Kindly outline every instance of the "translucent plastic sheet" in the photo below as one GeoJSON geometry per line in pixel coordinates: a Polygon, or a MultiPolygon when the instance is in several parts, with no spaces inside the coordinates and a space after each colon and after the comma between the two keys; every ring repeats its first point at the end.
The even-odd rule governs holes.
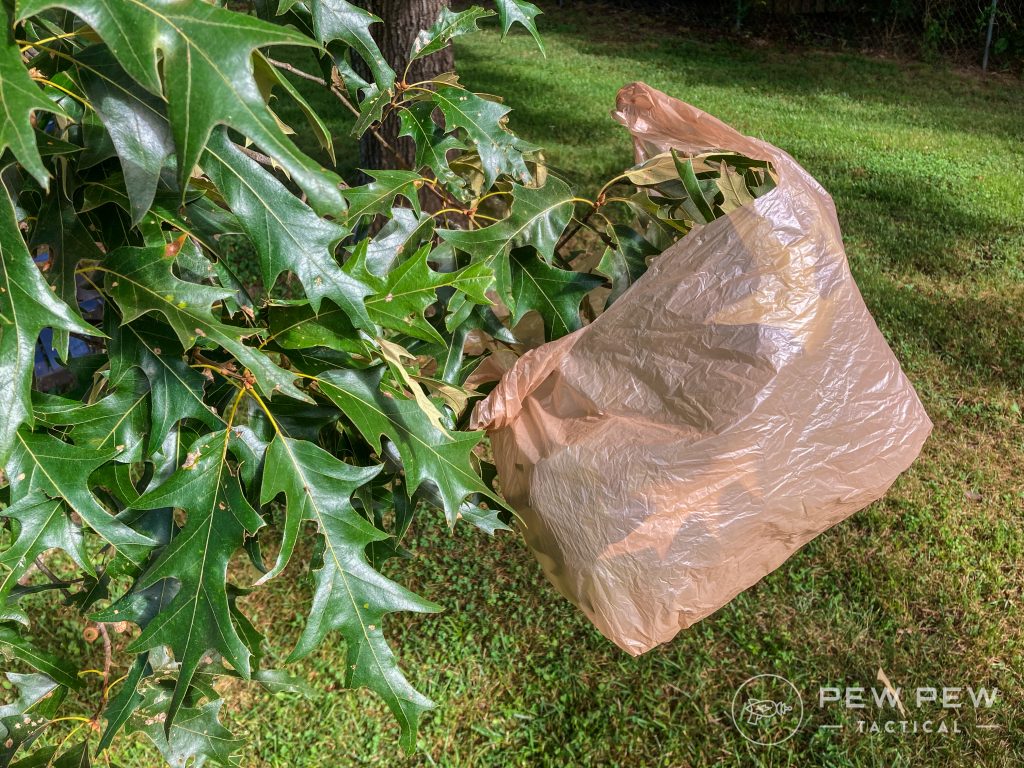
{"type": "Polygon", "coordinates": [[[710,115],[638,82],[620,90],[615,117],[632,132],[638,161],[672,148],[689,155],[726,149],[773,162],[779,187],[746,206],[693,231],[654,260],[650,270],[593,323],[571,335],[526,353],[476,409],[474,423],[489,430],[504,494],[523,519],[523,533],[553,584],[585,613],[603,634],[631,654],[639,655],[716,610],[777,567],[806,542],[878,498],[915,459],[932,427],[926,413],[868,312],[848,269],[833,202],[824,189],[783,150],[740,134],[710,115]]]}

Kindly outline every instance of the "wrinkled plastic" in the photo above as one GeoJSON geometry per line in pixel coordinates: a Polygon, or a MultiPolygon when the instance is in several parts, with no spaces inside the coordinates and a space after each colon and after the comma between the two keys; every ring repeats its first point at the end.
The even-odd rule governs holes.
{"type": "Polygon", "coordinates": [[[922,405],[868,312],[848,268],[832,199],[785,151],[743,135],[712,116],[638,82],[620,90],[614,116],[632,132],[638,162],[673,147],[687,155],[726,149],[773,162],[779,186],[750,204],[693,231],[654,260],[648,271],[590,326],[524,354],[474,412],[474,426],[490,433],[503,493],[522,518],[524,535],[552,583],[587,615],[603,634],[631,654],[641,654],[715,611],[777,567],[809,540],[878,498],[915,459],[932,427],[922,405]]]}

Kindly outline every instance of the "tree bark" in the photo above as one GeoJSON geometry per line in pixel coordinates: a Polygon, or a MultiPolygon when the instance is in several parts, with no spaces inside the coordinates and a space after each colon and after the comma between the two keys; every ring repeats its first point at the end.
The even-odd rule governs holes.
{"type": "MultiPolygon", "coordinates": [[[[419,31],[431,27],[442,7],[448,5],[448,0],[369,0],[363,5],[383,20],[383,24],[373,24],[374,36],[383,55],[400,78],[406,67],[412,45],[419,31]]],[[[400,163],[369,132],[363,136],[360,143],[361,166],[367,169],[391,169],[403,166],[414,167],[415,145],[409,138],[398,138],[399,122],[394,113],[385,119],[379,130],[382,137],[396,148],[401,158],[400,163]]],[[[453,49],[449,46],[443,50],[413,63],[408,76],[408,83],[427,80],[454,69],[453,49]]]]}

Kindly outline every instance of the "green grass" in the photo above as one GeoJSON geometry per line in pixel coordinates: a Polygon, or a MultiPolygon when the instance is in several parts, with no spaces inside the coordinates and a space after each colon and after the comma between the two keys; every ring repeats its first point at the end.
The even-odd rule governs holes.
{"type": "MultiPolygon", "coordinates": [[[[588,192],[632,161],[628,137],[608,116],[619,86],[640,79],[787,150],[833,193],[853,271],[878,323],[916,386],[936,426],[922,456],[882,500],[820,537],[754,588],[670,643],[634,660],[613,647],[546,583],[538,566],[515,534],[488,538],[464,526],[448,536],[440,517],[422,519],[414,559],[392,564],[389,573],[447,609],[440,615],[389,620],[387,630],[413,682],[439,703],[422,728],[417,755],[403,756],[397,747],[397,728],[381,703],[366,692],[342,691],[343,647],[326,648],[300,668],[317,691],[310,701],[236,688],[225,713],[231,726],[249,742],[242,763],[248,766],[647,766],[1017,766],[1024,760],[1022,682],[1024,635],[1020,603],[1024,577],[1024,427],[1019,410],[1024,403],[1024,172],[1024,90],[1021,83],[928,66],[828,53],[796,52],[657,34],[636,15],[613,19],[554,9],[541,20],[548,56],[542,59],[524,35],[500,43],[491,30],[458,46],[456,59],[468,87],[505,96],[516,131],[545,148],[551,165],[588,192]],[[952,736],[874,735],[818,730],[835,717],[821,715],[811,699],[819,685],[873,686],[880,667],[897,686],[997,685],[1004,693],[1000,704],[983,719],[1001,728],[952,736]],[[811,721],[790,742],[770,749],[743,742],[729,721],[730,700],[739,682],[765,671],[785,675],[803,690],[811,721]]],[[[248,605],[281,661],[299,632],[310,594],[304,584],[285,578],[248,605]]],[[[124,766],[155,766],[151,749],[127,740],[111,756],[124,766]]],[[[339,148],[346,144],[347,120],[337,119],[339,148]]]]}

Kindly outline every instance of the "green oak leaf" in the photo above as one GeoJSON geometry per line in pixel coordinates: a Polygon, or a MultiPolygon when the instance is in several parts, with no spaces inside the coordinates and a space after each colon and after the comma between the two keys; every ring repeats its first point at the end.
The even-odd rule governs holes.
{"type": "Polygon", "coordinates": [[[314,695],[314,690],[310,683],[300,676],[292,674],[284,670],[274,669],[262,669],[254,674],[253,679],[259,683],[265,690],[275,694],[280,693],[297,694],[307,699],[312,699],[314,695]]]}
{"type": "Polygon", "coordinates": [[[60,426],[71,427],[68,435],[76,446],[86,446],[97,450],[117,453],[117,461],[128,463],[142,460],[144,456],[144,443],[151,424],[147,407],[149,388],[146,381],[139,369],[132,368],[117,382],[113,392],[91,403],[42,393],[33,393],[33,408],[37,421],[49,427],[60,426]]]}
{"type": "Polygon", "coordinates": [[[410,61],[425,57],[445,48],[453,38],[473,32],[479,31],[478,23],[480,19],[495,15],[494,11],[483,9],[475,5],[464,11],[454,12],[442,4],[437,20],[429,29],[420,31],[414,41],[410,57],[410,61]]]}
{"type": "MultiPolygon", "coordinates": [[[[314,33],[319,41],[325,45],[337,39],[358,53],[372,73],[375,81],[381,90],[387,90],[395,81],[395,73],[389,65],[374,40],[369,28],[372,24],[381,22],[381,19],[368,11],[344,0],[310,0],[309,4],[311,12],[314,33]]],[[[284,13],[294,6],[298,0],[280,0],[278,14],[284,13]]]]}
{"type": "Polygon", "coordinates": [[[14,441],[15,434],[22,423],[33,424],[29,405],[35,346],[42,329],[46,327],[96,336],[101,334],[83,320],[66,304],[55,297],[27,250],[19,228],[13,204],[5,189],[0,184],[0,401],[5,405],[0,418],[0,462],[5,458],[14,441]]]}
{"type": "Polygon", "coordinates": [[[542,53],[544,53],[544,47],[535,22],[535,17],[543,12],[537,6],[525,0],[496,0],[500,23],[502,28],[502,39],[505,37],[514,23],[520,23],[532,36],[542,53]]]}
{"type": "Polygon", "coordinates": [[[582,327],[579,308],[584,297],[594,288],[602,284],[602,280],[592,275],[551,267],[528,248],[512,252],[511,296],[512,324],[516,323],[530,310],[536,310],[543,319],[546,339],[550,341],[566,335],[582,327]]]}
{"type": "MultiPolygon", "coordinates": [[[[44,764],[46,768],[88,768],[92,765],[89,752],[87,741],[81,741],[76,744],[66,751],[55,757],[51,755],[44,764]]],[[[60,747],[63,748],[63,742],[60,747]]]]}
{"type": "MultiPolygon", "coordinates": [[[[110,589],[111,579],[107,568],[95,577],[87,575],[81,580],[81,587],[66,600],[67,605],[73,606],[80,612],[84,614],[96,603],[101,600],[107,600],[110,596],[110,589]]],[[[115,465],[124,467],[126,465],[115,465]]]]}
{"type": "Polygon", "coordinates": [[[770,164],[765,164],[766,168],[749,167],[745,169],[743,174],[748,188],[752,195],[756,198],[766,194],[777,187],[777,179],[774,170],[770,164]]]}
{"type": "Polygon", "coordinates": [[[64,500],[51,498],[37,491],[26,495],[10,506],[0,511],[0,516],[8,518],[17,523],[14,541],[0,556],[0,565],[10,570],[0,578],[0,601],[5,598],[33,564],[36,557],[49,549],[58,548],[66,552],[81,569],[92,575],[94,571],[85,548],[81,527],[73,523],[64,500]]]}
{"type": "Polygon", "coordinates": [[[11,499],[13,504],[36,491],[51,497],[63,499],[92,530],[136,563],[140,563],[143,553],[153,542],[113,517],[100,504],[90,489],[90,475],[99,467],[117,456],[116,448],[100,450],[84,446],[73,446],[47,433],[32,433],[22,429],[16,436],[16,441],[5,467],[11,486],[11,499]]]}
{"type": "Polygon", "coordinates": [[[693,219],[698,223],[708,223],[716,218],[710,202],[706,199],[704,191],[697,178],[694,168],[693,159],[681,159],[674,149],[670,153],[689,200],[695,208],[697,215],[693,219]]]}
{"type": "MultiPolygon", "coordinates": [[[[337,78],[341,80],[337,85],[345,90],[352,101],[359,101],[362,94],[366,94],[371,88],[379,90],[376,83],[371,83],[355,71],[345,52],[345,50],[330,56],[337,73],[337,78]]],[[[384,92],[394,93],[392,88],[384,88],[384,92]]]]}
{"type": "Polygon", "coordinates": [[[223,131],[218,130],[211,136],[204,162],[204,168],[239,221],[257,250],[265,287],[272,287],[283,270],[290,270],[298,277],[313,307],[318,309],[322,298],[329,298],[348,312],[356,325],[367,330],[372,327],[363,302],[364,297],[371,293],[370,289],[341,270],[334,257],[334,248],[349,232],[345,227],[318,216],[264,168],[238,150],[223,131]]]}
{"type": "Polygon", "coordinates": [[[9,623],[0,623],[0,651],[25,663],[57,683],[73,690],[78,690],[83,686],[77,674],[78,668],[64,660],[40,648],[30,640],[25,638],[9,623]]]}
{"type": "Polygon", "coordinates": [[[244,337],[252,335],[252,331],[223,323],[213,317],[210,306],[232,295],[231,291],[181,280],[172,273],[173,258],[167,258],[165,247],[155,246],[143,248],[123,247],[109,253],[102,266],[105,276],[105,290],[121,310],[124,322],[130,322],[147,313],[158,312],[165,317],[185,349],[191,348],[199,337],[206,338],[224,348],[253,373],[261,390],[270,398],[277,391],[308,402],[308,397],[294,386],[294,376],[276,365],[265,354],[243,342],[244,337]]]}
{"type": "Polygon", "coordinates": [[[17,699],[10,704],[0,706],[0,766],[43,768],[57,750],[53,747],[38,750],[30,757],[11,764],[13,757],[24,747],[28,747],[43,733],[66,694],[66,689],[58,686],[57,682],[44,674],[22,674],[7,672],[7,687],[13,686],[17,693],[17,699]]]}
{"type": "MultiPolygon", "coordinates": [[[[119,365],[138,366],[147,377],[150,392],[149,406],[150,417],[148,443],[151,452],[161,445],[174,426],[183,419],[197,419],[213,429],[219,428],[223,423],[220,417],[210,409],[204,401],[206,378],[198,371],[190,367],[181,357],[177,337],[166,325],[140,319],[135,322],[123,325],[113,333],[110,348],[112,371],[119,365]]],[[[131,372],[130,366],[124,373],[131,372]]]]}
{"type": "MultiPolygon", "coordinates": [[[[638,229],[643,232],[644,238],[663,251],[689,232],[692,228],[695,219],[673,218],[669,210],[672,206],[665,205],[665,198],[652,195],[649,189],[638,188],[636,192],[621,201],[634,214],[638,229]]],[[[692,205],[688,199],[684,202],[692,205]]]]}
{"type": "MultiPolygon", "coordinates": [[[[29,242],[32,250],[47,247],[48,257],[43,276],[49,284],[52,292],[78,316],[77,305],[78,286],[75,271],[80,261],[84,259],[100,260],[103,256],[95,241],[95,236],[89,233],[62,189],[54,189],[49,193],[40,210],[29,242]]],[[[67,360],[70,335],[68,328],[59,328],[54,331],[54,347],[62,360],[67,360]]]]}
{"type": "MultiPolygon", "coordinates": [[[[10,768],[90,768],[91,764],[87,741],[83,741],[76,744],[66,751],[58,755],[58,751],[64,747],[63,741],[59,746],[50,745],[37,750],[29,756],[10,764],[10,768]]],[[[4,760],[5,754],[0,751],[0,762],[4,760]]],[[[33,739],[28,737],[23,744],[29,744],[33,739]]]]}
{"type": "Polygon", "coordinates": [[[393,89],[380,89],[375,83],[364,89],[364,96],[359,105],[360,114],[352,130],[352,136],[360,137],[375,123],[381,122],[384,110],[391,102],[393,89]]]}
{"type": "Polygon", "coordinates": [[[538,189],[515,184],[511,186],[512,203],[509,215],[505,219],[477,230],[440,230],[439,234],[447,242],[477,259],[488,260],[516,246],[530,245],[549,261],[553,258],[555,246],[572,217],[574,201],[572,191],[565,182],[550,176],[546,184],[538,189]]]}
{"type": "Polygon", "coordinates": [[[99,468],[93,475],[93,481],[99,486],[110,492],[114,499],[123,507],[129,507],[141,494],[135,484],[131,465],[112,462],[99,468]]]}
{"type": "Polygon", "coordinates": [[[324,304],[317,313],[307,304],[270,308],[269,319],[272,341],[283,349],[301,352],[317,347],[323,347],[350,355],[368,356],[370,347],[358,334],[347,315],[339,308],[324,304]]]}
{"type": "Polygon", "coordinates": [[[143,694],[136,711],[132,714],[125,729],[128,734],[143,733],[152,741],[169,766],[192,766],[199,768],[209,760],[221,766],[239,766],[236,754],[243,746],[243,742],[235,737],[220,723],[219,712],[224,700],[212,701],[200,707],[184,707],[177,711],[172,724],[166,703],[173,698],[163,686],[153,686],[143,694]]]}
{"type": "MultiPolygon", "coordinates": [[[[78,279],[75,273],[80,261],[84,259],[100,260],[104,255],[96,245],[95,238],[85,227],[63,189],[52,189],[39,211],[29,244],[34,252],[45,245],[48,255],[44,269],[44,277],[54,295],[67,304],[78,315],[78,279]]],[[[53,346],[62,360],[67,360],[71,335],[67,329],[55,329],[53,333],[53,346]]]]}
{"type": "Polygon", "coordinates": [[[368,184],[347,189],[342,192],[349,206],[346,215],[346,220],[350,227],[354,228],[360,218],[389,212],[397,197],[401,196],[410,202],[415,213],[419,214],[419,201],[417,191],[422,178],[417,172],[403,170],[363,172],[373,180],[368,184]]]}
{"type": "Polygon", "coordinates": [[[306,192],[314,208],[323,213],[337,212],[341,207],[337,178],[300,152],[285,136],[264,101],[253,74],[252,54],[256,49],[276,45],[316,46],[316,42],[299,32],[199,0],[154,3],[137,0],[20,0],[17,7],[20,20],[58,6],[70,11],[87,23],[104,41],[127,73],[154,96],[166,96],[178,161],[178,178],[182,188],[199,162],[212,129],[219,124],[228,125],[251,139],[286,169],[293,180],[306,192]]]}
{"type": "Polygon", "coordinates": [[[467,502],[461,508],[459,518],[464,519],[487,534],[493,536],[498,530],[513,530],[502,521],[499,516],[501,509],[489,507],[485,508],[471,504],[467,502]]]}
{"type": "Polygon", "coordinates": [[[513,184],[511,188],[512,204],[507,218],[478,230],[438,230],[444,241],[471,256],[474,261],[482,261],[492,265],[497,275],[497,288],[503,298],[508,298],[510,279],[508,261],[501,258],[514,247],[530,245],[548,261],[553,258],[556,245],[573,215],[574,201],[572,192],[565,182],[550,176],[546,184],[538,189],[513,184]]]}
{"type": "Polygon", "coordinates": [[[422,242],[433,234],[434,220],[429,214],[423,213],[417,215],[410,208],[391,208],[389,220],[382,226],[377,235],[368,241],[365,260],[367,272],[380,277],[385,276],[389,270],[403,258],[403,254],[411,252],[422,242]]]}
{"type": "Polygon", "coordinates": [[[522,153],[535,149],[503,127],[502,122],[511,109],[460,88],[442,87],[433,94],[432,99],[444,116],[448,131],[463,129],[479,154],[485,179],[485,187],[490,188],[499,174],[506,174],[519,181],[526,182],[531,178],[522,153]]]}
{"type": "MultiPolygon", "coordinates": [[[[10,684],[18,691],[18,697],[14,702],[4,705],[0,705],[0,720],[17,715],[22,715],[33,705],[41,700],[57,688],[57,683],[47,675],[37,673],[23,674],[11,672],[5,672],[5,676],[10,684]]],[[[0,740],[6,739],[8,733],[6,727],[0,721],[0,740]]]]}
{"type": "MultiPolygon", "coordinates": [[[[146,244],[152,246],[165,244],[166,236],[163,224],[189,236],[181,246],[175,260],[184,278],[201,281],[215,274],[224,286],[232,289],[232,297],[225,303],[229,310],[236,311],[239,306],[252,308],[252,299],[244,285],[223,257],[211,263],[197,245],[216,255],[222,248],[217,239],[224,234],[241,234],[243,230],[236,217],[211,199],[193,190],[188,190],[183,208],[177,193],[158,191],[153,203],[139,224],[138,229],[147,235],[146,244]]],[[[85,185],[83,210],[90,210],[106,203],[112,203],[129,212],[132,206],[123,185],[124,179],[115,173],[100,182],[91,182],[85,185]]],[[[113,217],[99,217],[101,223],[113,217]]],[[[122,244],[123,240],[115,238],[114,243],[122,244]]]]}
{"type": "Polygon", "coordinates": [[[432,117],[435,107],[433,101],[415,101],[402,107],[398,112],[400,121],[400,136],[409,136],[416,145],[415,165],[417,169],[428,168],[440,182],[448,186],[458,188],[464,185],[463,181],[450,167],[448,161],[448,152],[455,150],[462,150],[467,147],[453,135],[445,133],[432,117]]]}
{"type": "Polygon", "coordinates": [[[139,654],[122,683],[116,695],[110,699],[103,713],[107,723],[97,747],[97,753],[102,752],[108,747],[119,730],[123,727],[130,717],[143,703],[145,699],[144,695],[138,692],[138,685],[149,670],[148,660],[148,654],[139,654]]]}
{"type": "Polygon", "coordinates": [[[172,649],[179,667],[173,697],[167,709],[165,728],[169,729],[199,666],[210,651],[218,652],[247,680],[250,675],[250,651],[239,634],[231,614],[226,584],[228,563],[236,551],[242,547],[245,536],[255,532],[264,522],[246,500],[237,477],[232,472],[227,460],[228,433],[222,431],[203,436],[194,443],[185,462],[170,478],[135,501],[132,508],[142,510],[171,507],[184,510],[187,516],[185,527],[179,531],[140,578],[137,587],[144,590],[166,579],[174,579],[180,585],[171,602],[150,620],[140,636],[127,649],[136,653],[165,645],[172,649]]]}
{"type": "MultiPolygon", "coordinates": [[[[136,583],[132,589],[107,607],[93,613],[90,618],[98,622],[111,623],[121,621],[130,621],[137,624],[143,629],[167,608],[178,593],[179,584],[174,579],[164,579],[153,585],[145,588],[139,588],[136,583]]],[[[142,519],[159,530],[151,530],[152,535],[160,538],[161,547],[165,546],[177,528],[173,521],[173,510],[150,510],[142,519]]],[[[161,646],[152,653],[163,653],[167,650],[161,646]]],[[[114,568],[109,564],[105,570],[110,572],[114,568]]]]}
{"type": "Polygon", "coordinates": [[[19,163],[44,188],[48,187],[49,173],[42,161],[36,139],[36,133],[30,120],[31,112],[42,111],[65,115],[64,111],[55,103],[46,98],[39,86],[31,79],[23,63],[19,45],[14,40],[8,15],[5,10],[0,12],[0,18],[7,22],[7,27],[0,42],[0,103],[5,117],[0,122],[0,156],[9,147],[19,163]]]}
{"type": "Polygon", "coordinates": [[[56,137],[49,133],[42,131],[37,127],[35,131],[37,142],[37,147],[42,157],[65,156],[82,152],[83,147],[56,137]]]}
{"type": "Polygon", "coordinates": [[[346,354],[324,347],[308,347],[301,349],[288,350],[288,357],[297,366],[309,375],[318,375],[326,371],[349,366],[364,367],[370,364],[369,360],[354,360],[346,354]]]}
{"type": "MultiPolygon", "coordinates": [[[[194,189],[187,190],[184,208],[179,194],[158,189],[150,206],[137,226],[140,232],[147,235],[151,232],[160,237],[165,237],[156,225],[165,224],[194,238],[209,250],[216,251],[215,242],[209,239],[215,234],[230,234],[242,232],[240,226],[232,214],[194,189]]],[[[111,202],[131,214],[132,203],[127,192],[123,174],[111,173],[104,178],[84,184],[83,203],[78,209],[80,213],[85,213],[111,202]]],[[[113,217],[97,217],[101,225],[104,219],[113,217]]]]}
{"type": "Polygon", "coordinates": [[[140,87],[115,60],[107,47],[96,45],[76,54],[75,63],[83,89],[107,131],[121,164],[128,198],[132,223],[137,224],[149,209],[153,202],[161,172],[168,158],[174,154],[175,149],[164,103],[157,97],[140,87]]]}
{"type": "Polygon", "coordinates": [[[278,435],[268,450],[260,502],[267,503],[283,493],[287,502],[283,541],[276,565],[261,581],[280,573],[292,553],[302,522],[315,522],[323,541],[322,566],[315,571],[316,590],[308,622],[289,661],[309,655],[331,630],[340,630],[347,644],[346,685],[352,687],[366,686],[383,698],[401,724],[403,745],[413,747],[419,715],[434,704],[409,685],[384,637],[382,623],[385,614],[400,611],[431,612],[438,608],[378,573],[367,560],[366,549],[371,543],[389,538],[358,514],[349,501],[354,490],[375,477],[381,467],[355,467],[344,463],[312,443],[278,435]]]}
{"type": "Polygon", "coordinates": [[[486,292],[493,280],[493,271],[481,261],[451,272],[437,272],[429,267],[430,247],[426,245],[388,273],[385,279],[376,278],[365,269],[365,249],[358,249],[345,267],[353,270],[374,288],[375,294],[365,302],[372,319],[380,325],[425,340],[445,344],[445,339],[427,319],[424,314],[427,308],[438,301],[438,290],[447,288],[458,292],[476,304],[490,305],[486,292]]]}
{"type": "MultiPolygon", "coordinates": [[[[336,534],[339,520],[346,522],[340,529],[367,534],[364,526],[368,526],[371,538],[379,533],[353,510],[349,500],[354,490],[376,476],[381,467],[354,467],[344,463],[313,443],[277,435],[268,448],[261,492],[261,504],[267,504],[279,493],[285,493],[287,499],[286,516],[280,548],[275,565],[256,582],[262,583],[276,577],[287,564],[297,541],[301,523],[307,520],[317,523],[322,531],[328,523],[327,516],[335,523],[336,534]]],[[[364,542],[358,549],[366,548],[364,542]]],[[[342,543],[343,535],[337,543],[342,543]]]]}
{"type": "Polygon", "coordinates": [[[544,43],[537,29],[536,17],[544,12],[533,3],[522,0],[495,0],[498,6],[498,19],[502,26],[502,41],[514,24],[521,24],[534,39],[543,54],[544,52],[544,43]]]}
{"type": "Polygon", "coordinates": [[[662,252],[631,228],[623,225],[614,225],[611,233],[614,245],[607,248],[596,267],[597,271],[611,279],[612,289],[607,301],[608,306],[647,271],[647,258],[658,255],[662,252]]]}
{"type": "Polygon", "coordinates": [[[321,391],[353,422],[361,434],[380,453],[382,435],[392,441],[400,454],[410,494],[414,494],[421,484],[429,482],[435,485],[449,524],[453,526],[462,502],[469,494],[480,493],[502,503],[481,480],[472,463],[473,450],[483,437],[483,432],[444,432],[436,428],[414,400],[389,390],[385,396],[380,386],[385,367],[367,371],[344,370],[330,372],[318,379],[321,391]]]}

